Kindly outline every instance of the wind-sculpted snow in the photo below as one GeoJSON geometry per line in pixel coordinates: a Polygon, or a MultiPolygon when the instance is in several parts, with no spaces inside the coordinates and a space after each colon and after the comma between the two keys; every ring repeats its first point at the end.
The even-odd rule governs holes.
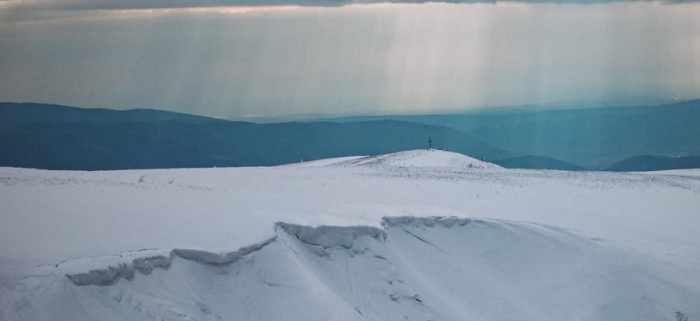
{"type": "Polygon", "coordinates": [[[313,227],[277,222],[276,228],[294,236],[301,241],[308,244],[321,246],[325,248],[335,247],[339,246],[347,249],[352,248],[355,242],[360,238],[367,237],[377,240],[384,240],[386,237],[385,231],[379,228],[367,226],[346,227],[332,226],[327,226],[313,227]]]}
{"type": "MultiPolygon", "coordinates": [[[[620,248],[608,241],[533,223],[449,217],[402,217],[384,217],[380,226],[308,226],[280,222],[271,227],[273,235],[266,241],[226,253],[178,249],[170,251],[153,250],[121,254],[123,260],[106,268],[67,275],[73,283],[56,282],[60,275],[41,270],[43,277],[14,277],[0,282],[0,315],[5,320],[139,320],[531,320],[673,320],[673,312],[682,311],[691,316],[699,312],[700,288],[693,278],[696,272],[620,248]],[[136,270],[145,275],[134,278],[136,270]]],[[[90,266],[90,258],[59,264],[55,269],[90,266]]]]}
{"type": "MultiPolygon", "coordinates": [[[[164,254],[151,254],[152,251],[142,252],[132,252],[127,256],[136,257],[129,262],[116,259],[114,262],[104,263],[104,267],[91,269],[83,272],[66,273],[66,277],[72,281],[75,285],[83,286],[88,285],[95,285],[102,286],[111,285],[123,278],[129,280],[133,280],[136,270],[144,275],[150,275],[154,269],[158,268],[165,269],[169,268],[174,256],[204,264],[217,265],[223,265],[235,262],[244,256],[261,249],[275,240],[276,236],[263,242],[244,247],[236,251],[221,253],[202,250],[190,249],[174,249],[164,254]]],[[[65,265],[74,265],[73,270],[77,269],[79,265],[77,261],[84,261],[89,259],[71,261],[61,263],[65,265]]],[[[91,265],[100,264],[99,259],[91,265]]],[[[124,257],[123,253],[120,258],[124,257]]]]}
{"type": "Polygon", "coordinates": [[[302,166],[89,172],[50,171],[0,168],[0,320],[548,320],[675,320],[673,312],[682,311],[692,321],[700,316],[700,243],[696,233],[700,228],[700,179],[695,171],[655,173],[621,173],[478,169],[449,161],[456,155],[442,151],[418,151],[388,155],[328,160],[302,166]]]}
{"type": "Polygon", "coordinates": [[[84,273],[70,274],[65,275],[76,285],[82,286],[87,285],[97,285],[104,286],[116,283],[120,278],[124,278],[128,280],[132,280],[135,274],[135,269],[147,275],[150,274],[153,268],[167,268],[170,264],[171,257],[155,257],[153,258],[144,258],[139,261],[142,262],[146,262],[146,269],[138,269],[135,260],[133,265],[125,263],[119,263],[115,266],[111,266],[101,269],[95,269],[84,273]]]}
{"type": "MultiPolygon", "coordinates": [[[[131,252],[122,254],[120,258],[127,256],[135,257],[130,262],[117,260],[115,262],[105,263],[105,267],[92,269],[84,272],[66,273],[66,277],[78,286],[91,285],[105,286],[114,284],[122,278],[129,280],[133,280],[136,270],[144,275],[149,275],[156,268],[168,269],[174,256],[199,263],[213,265],[224,265],[234,263],[244,256],[261,249],[276,240],[277,235],[263,242],[244,247],[238,250],[224,253],[194,249],[184,249],[180,248],[169,251],[167,255],[150,253],[153,251],[141,252],[131,252]]],[[[367,226],[349,227],[327,226],[313,227],[277,222],[274,229],[292,235],[304,243],[321,246],[327,248],[339,246],[348,249],[352,248],[356,240],[366,237],[382,241],[386,236],[385,231],[379,228],[367,226]]],[[[98,259],[93,264],[100,264],[98,259]]],[[[84,261],[90,259],[83,259],[75,261],[84,261]]],[[[71,264],[64,262],[64,266],[71,264]]],[[[71,262],[74,266],[76,262],[71,262]]]]}
{"type": "Polygon", "coordinates": [[[201,250],[189,249],[174,249],[173,253],[179,257],[189,260],[205,264],[221,265],[235,262],[246,255],[259,250],[274,241],[276,237],[272,237],[266,241],[241,248],[240,250],[224,253],[219,253],[201,250]]]}
{"type": "Polygon", "coordinates": [[[97,285],[102,286],[111,285],[117,282],[122,278],[129,280],[133,279],[137,271],[144,275],[150,275],[155,268],[168,269],[172,261],[173,256],[171,252],[159,250],[145,250],[141,251],[126,252],[117,257],[105,257],[92,259],[87,258],[65,261],[55,266],[66,271],[66,277],[76,285],[82,286],[87,285],[97,285]],[[87,270],[82,272],[81,268],[87,270]]]}
{"type": "Polygon", "coordinates": [[[438,217],[440,216],[424,217],[402,216],[400,217],[384,217],[382,218],[384,226],[395,227],[399,226],[412,227],[433,227],[437,225],[449,228],[455,225],[462,226],[469,224],[472,220],[468,218],[448,217],[438,217]]]}

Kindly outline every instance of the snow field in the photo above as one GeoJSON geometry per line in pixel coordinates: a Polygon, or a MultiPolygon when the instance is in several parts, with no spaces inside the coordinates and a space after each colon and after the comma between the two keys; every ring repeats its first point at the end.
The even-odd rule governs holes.
{"type": "Polygon", "coordinates": [[[694,171],[651,173],[619,173],[513,170],[484,166],[445,151],[415,151],[372,157],[361,157],[268,168],[234,168],[80,172],[0,168],[0,320],[467,320],[675,320],[673,313],[682,310],[690,319],[699,318],[700,286],[700,176],[694,171]]]}

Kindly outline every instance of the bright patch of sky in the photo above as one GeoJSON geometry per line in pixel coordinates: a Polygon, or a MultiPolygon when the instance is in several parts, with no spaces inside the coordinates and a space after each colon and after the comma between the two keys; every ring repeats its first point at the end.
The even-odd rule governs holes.
{"type": "Polygon", "coordinates": [[[89,1],[65,1],[66,8],[48,6],[59,2],[13,1],[0,1],[0,101],[26,101],[121,109],[154,108],[221,117],[383,114],[459,111],[488,107],[533,105],[556,107],[578,105],[640,104],[700,97],[700,3],[622,2],[592,4],[511,2],[481,3],[361,4],[316,7],[300,2],[281,2],[274,6],[235,6],[167,7],[157,6],[92,8],[89,1]]]}

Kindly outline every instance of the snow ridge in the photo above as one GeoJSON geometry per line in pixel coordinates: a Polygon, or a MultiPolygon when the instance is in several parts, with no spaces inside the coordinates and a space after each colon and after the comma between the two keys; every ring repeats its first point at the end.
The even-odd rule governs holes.
{"type": "Polygon", "coordinates": [[[469,223],[472,219],[464,218],[431,216],[433,217],[421,217],[403,216],[401,217],[383,217],[382,228],[369,226],[320,226],[316,227],[279,222],[274,225],[276,235],[262,242],[241,248],[235,251],[222,253],[203,250],[178,248],[170,250],[167,254],[153,254],[149,251],[123,253],[120,257],[126,260],[107,263],[104,267],[91,269],[86,272],[65,273],[66,277],[77,286],[95,285],[102,286],[113,285],[121,279],[133,280],[136,271],[149,276],[155,268],[168,270],[175,256],[187,260],[210,265],[225,265],[233,263],[250,253],[258,251],[276,240],[280,232],[294,237],[307,245],[319,246],[325,249],[336,247],[351,249],[359,239],[367,238],[383,242],[387,236],[385,228],[401,226],[412,227],[428,227],[441,226],[449,228],[455,225],[463,226],[469,223]]]}
{"type": "MultiPolygon", "coordinates": [[[[232,252],[220,253],[194,249],[173,249],[168,251],[166,255],[161,254],[155,255],[142,254],[145,256],[136,257],[130,261],[124,261],[108,262],[103,267],[91,269],[86,272],[65,273],[66,277],[76,285],[81,286],[91,285],[104,286],[113,285],[121,279],[133,280],[136,270],[144,275],[150,275],[154,269],[158,268],[166,270],[170,267],[175,256],[179,257],[183,259],[209,265],[225,265],[233,263],[237,261],[244,256],[261,249],[275,240],[275,236],[263,242],[244,247],[232,252]]],[[[133,252],[132,255],[138,255],[138,252],[133,252]]]]}
{"type": "Polygon", "coordinates": [[[450,229],[453,225],[464,226],[472,222],[472,219],[466,218],[460,218],[452,216],[447,217],[437,216],[424,217],[404,216],[398,217],[382,217],[382,225],[386,227],[408,226],[413,227],[420,227],[424,226],[427,227],[442,226],[450,229]]]}
{"type": "Polygon", "coordinates": [[[113,285],[122,278],[129,280],[133,280],[136,270],[145,275],[150,275],[154,269],[159,268],[164,269],[168,269],[172,263],[173,255],[172,251],[166,255],[157,255],[138,257],[134,258],[131,262],[119,262],[115,264],[107,266],[103,268],[92,269],[87,272],[71,273],[65,273],[66,277],[76,285],[80,286],[93,285],[104,286],[113,285]]]}
{"type": "Polygon", "coordinates": [[[276,240],[276,236],[259,243],[240,248],[239,250],[226,253],[216,253],[203,250],[189,249],[174,249],[172,252],[177,256],[187,260],[198,262],[203,264],[218,265],[223,265],[230,264],[237,261],[244,256],[259,250],[276,240]]]}
{"type": "Polygon", "coordinates": [[[322,248],[341,247],[347,249],[352,248],[356,241],[361,238],[366,237],[380,241],[386,240],[386,231],[380,228],[368,226],[354,226],[350,227],[330,226],[324,226],[314,227],[278,222],[275,226],[276,231],[282,231],[297,238],[304,243],[324,247],[322,248]]]}
{"type": "Polygon", "coordinates": [[[72,283],[51,281],[52,273],[45,278],[10,279],[0,283],[0,294],[10,295],[0,302],[0,315],[6,320],[86,320],[95,315],[106,315],[106,320],[278,320],[283,319],[306,320],[513,320],[567,319],[640,321],[672,320],[672,311],[683,311],[691,315],[699,312],[694,304],[700,297],[696,284],[671,282],[676,278],[692,279],[694,272],[645,258],[601,240],[538,224],[496,220],[437,216],[425,217],[401,216],[383,218],[378,226],[310,226],[281,222],[274,223],[274,234],[265,241],[225,253],[193,249],[149,250],[122,253],[112,259],[99,258],[68,261],[57,266],[72,283]],[[136,279],[136,272],[150,276],[136,279]],[[629,300],[640,293],[641,299],[629,300]]]}

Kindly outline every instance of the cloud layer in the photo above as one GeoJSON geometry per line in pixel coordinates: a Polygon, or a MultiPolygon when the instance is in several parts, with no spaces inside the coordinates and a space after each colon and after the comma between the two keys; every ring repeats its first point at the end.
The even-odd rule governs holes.
{"type": "Polygon", "coordinates": [[[257,7],[248,9],[224,7],[214,10],[121,10],[68,12],[62,18],[5,24],[0,30],[0,101],[36,101],[95,107],[126,108],[151,107],[223,117],[296,115],[303,114],[353,114],[426,112],[496,106],[617,102],[700,97],[700,4],[661,6],[645,2],[590,5],[516,4],[468,4],[377,5],[330,7],[257,7]]]}
{"type": "MultiPolygon", "coordinates": [[[[340,6],[354,4],[381,3],[464,3],[548,3],[571,4],[591,4],[621,2],[655,2],[651,0],[504,0],[382,0],[0,0],[0,8],[4,6],[22,10],[112,10],[145,9],[186,8],[218,7],[223,6],[287,6],[291,5],[300,6],[340,6]]],[[[660,0],[656,2],[673,3],[680,3],[694,2],[698,0],[660,0]]]]}

